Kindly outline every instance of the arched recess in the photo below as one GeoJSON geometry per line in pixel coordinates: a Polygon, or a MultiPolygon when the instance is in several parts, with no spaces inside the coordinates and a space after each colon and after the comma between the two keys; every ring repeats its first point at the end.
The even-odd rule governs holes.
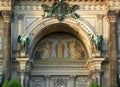
{"type": "Polygon", "coordinates": [[[45,19],[39,19],[35,20],[26,30],[28,34],[29,33],[31,41],[30,44],[30,59],[32,56],[32,54],[36,45],[40,39],[41,39],[48,34],[55,32],[59,32],[60,31],[68,33],[76,37],[82,41],[86,48],[88,53],[88,57],[91,58],[92,54],[93,47],[92,46],[91,39],[91,35],[92,35],[96,34],[94,29],[88,22],[81,18],[77,19],[70,18],[63,20],[65,21],[60,22],[56,19],[47,18],[45,19]],[[59,25],[59,29],[58,27],[59,25]]]}

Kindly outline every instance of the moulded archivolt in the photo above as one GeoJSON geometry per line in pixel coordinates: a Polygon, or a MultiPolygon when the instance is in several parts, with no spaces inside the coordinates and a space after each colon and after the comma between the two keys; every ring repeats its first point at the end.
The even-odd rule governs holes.
{"type": "MultiPolygon", "coordinates": [[[[33,37],[41,30],[45,27],[52,24],[58,23],[60,22],[56,19],[52,18],[53,19],[49,18],[43,19],[43,21],[40,17],[40,19],[36,19],[31,25],[32,26],[27,27],[26,32],[28,32],[31,36],[32,34],[32,38],[33,37]]],[[[76,19],[71,18],[67,18],[61,23],[69,24],[69,23],[79,27],[80,28],[81,26],[83,30],[89,34],[87,35],[92,35],[96,33],[93,27],[91,26],[93,25],[91,25],[86,21],[82,18],[76,19]]]]}

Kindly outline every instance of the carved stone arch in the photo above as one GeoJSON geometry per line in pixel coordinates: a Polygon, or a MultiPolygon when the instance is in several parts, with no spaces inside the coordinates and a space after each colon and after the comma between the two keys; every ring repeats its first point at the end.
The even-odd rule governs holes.
{"type": "MultiPolygon", "coordinates": [[[[31,39],[30,48],[30,58],[32,55],[32,51],[33,53],[34,48],[38,41],[46,35],[50,33],[51,33],[49,29],[49,26],[53,25],[62,24],[65,26],[67,26],[72,29],[68,30],[62,30],[66,32],[71,30],[71,32],[68,32],[72,34],[72,32],[75,32],[75,35],[78,35],[78,39],[79,37],[83,42],[88,52],[89,59],[90,57],[91,59],[92,49],[93,47],[92,46],[91,39],[91,35],[97,34],[96,33],[94,29],[88,22],[81,18],[77,19],[70,18],[63,20],[65,21],[60,22],[56,19],[53,19],[48,18],[44,19],[38,19],[31,24],[31,26],[29,26],[26,30],[29,34],[31,39]],[[49,31],[48,33],[44,33],[45,31],[49,31]]],[[[54,31],[55,30],[51,31],[54,32],[54,31]]]]}

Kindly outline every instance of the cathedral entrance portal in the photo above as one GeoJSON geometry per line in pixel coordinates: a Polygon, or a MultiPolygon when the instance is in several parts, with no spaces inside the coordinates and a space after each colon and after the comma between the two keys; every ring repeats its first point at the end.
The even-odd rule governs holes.
{"type": "Polygon", "coordinates": [[[84,45],[80,39],[78,39],[74,36],[66,32],[58,31],[60,32],[54,32],[47,35],[45,37],[38,41],[33,53],[33,60],[31,63],[31,72],[29,77],[30,79],[29,83],[30,87],[87,87],[88,83],[88,72],[85,66],[85,64],[87,60],[88,57],[86,49],[84,45]]]}

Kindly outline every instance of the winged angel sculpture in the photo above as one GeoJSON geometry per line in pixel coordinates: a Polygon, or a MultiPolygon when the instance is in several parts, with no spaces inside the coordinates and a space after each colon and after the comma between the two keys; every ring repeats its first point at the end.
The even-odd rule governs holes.
{"type": "Polygon", "coordinates": [[[92,35],[92,39],[95,43],[96,47],[97,50],[101,51],[102,47],[102,43],[103,37],[102,35],[92,35]]]}
{"type": "Polygon", "coordinates": [[[79,6],[77,5],[70,5],[64,2],[62,1],[64,0],[60,0],[57,2],[55,2],[50,6],[46,4],[42,4],[41,6],[43,7],[44,13],[43,17],[46,17],[44,18],[49,17],[55,17],[56,18],[60,21],[61,21],[65,19],[65,17],[70,16],[74,18],[79,18],[79,15],[76,13],[75,12],[78,8],[79,10],[79,6]]]}
{"type": "Polygon", "coordinates": [[[17,39],[19,41],[17,42],[21,44],[21,50],[26,50],[28,47],[29,43],[29,39],[28,34],[21,34],[23,35],[19,35],[17,39]]]}

